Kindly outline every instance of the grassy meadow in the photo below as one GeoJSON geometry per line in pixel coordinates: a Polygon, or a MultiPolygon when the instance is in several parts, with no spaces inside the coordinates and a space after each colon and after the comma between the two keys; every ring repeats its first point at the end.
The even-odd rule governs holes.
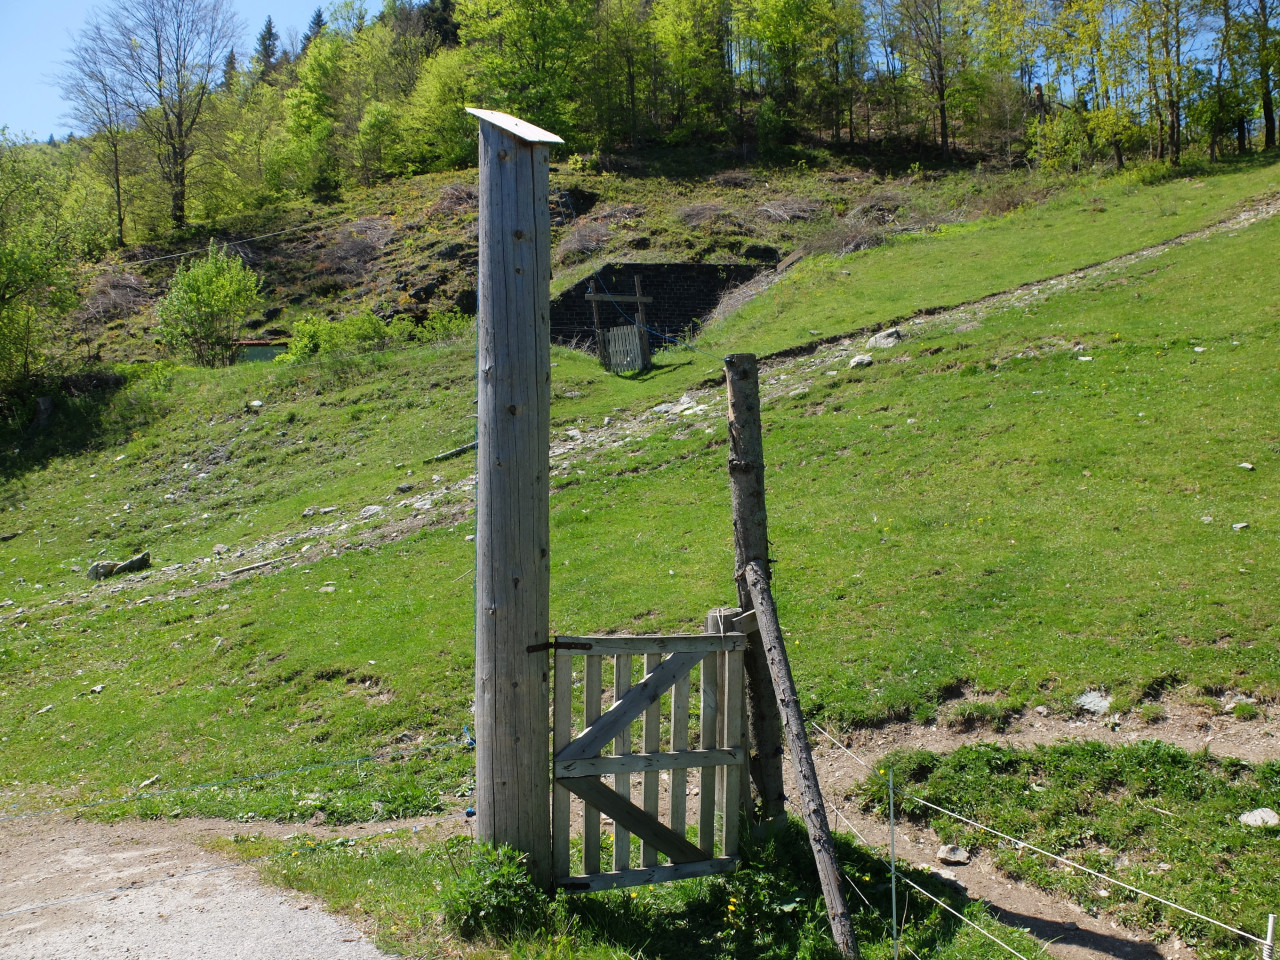
{"type": "MultiPolygon", "coordinates": [[[[725,419],[716,356],[734,349],[767,354],[861,330],[847,349],[767,366],[763,415],[776,598],[807,715],[837,726],[950,719],[958,710],[998,724],[1030,705],[1066,712],[1084,689],[1107,689],[1120,713],[1176,697],[1207,702],[1238,691],[1271,706],[1280,690],[1279,601],[1272,572],[1280,559],[1279,303],[1265,282],[1280,248],[1280,224],[1270,219],[1191,241],[1046,298],[1027,298],[962,327],[925,318],[869,369],[847,366],[868,330],[922,310],[959,303],[1113,257],[1215,222],[1280,181],[1274,167],[1255,160],[1208,176],[1144,185],[1137,176],[1115,178],[1027,209],[841,258],[815,257],[694,343],[701,350],[667,350],[643,377],[611,377],[579,352],[553,349],[553,448],[579,433],[586,441],[552,457],[552,629],[566,633],[693,629],[709,608],[734,601],[725,419]],[[703,405],[683,414],[652,410],[687,393],[703,405]]],[[[148,780],[147,798],[82,810],[85,816],[210,816],[337,823],[416,816],[466,805],[473,649],[471,456],[428,461],[474,437],[474,345],[464,342],[287,367],[246,365],[212,373],[162,365],[134,368],[113,394],[63,403],[44,435],[16,431],[0,438],[0,761],[6,773],[0,797],[10,812],[128,797],[148,780]],[[94,584],[84,574],[96,558],[122,559],[144,549],[153,557],[148,575],[94,584]],[[172,794],[157,791],[394,751],[399,759],[321,767],[172,794]],[[241,576],[219,574],[276,557],[284,561],[241,576]]],[[[824,956],[824,936],[796,939],[814,918],[812,882],[759,907],[760,943],[732,924],[727,898],[753,896],[787,872],[763,849],[743,876],[556,905],[510,956],[824,956]],[[682,934],[647,942],[658,916],[682,934]]],[[[280,879],[371,917],[386,944],[413,953],[438,936],[439,899],[465,853],[411,838],[360,851],[328,847],[269,867],[280,879]]],[[[928,956],[989,956],[981,942],[951,927],[928,956]]],[[[883,921],[861,914],[870,957],[888,956],[883,921]]],[[[1232,769],[1265,799],[1276,800],[1272,773],[1232,769]]],[[[1273,877],[1250,890],[1251,904],[1277,900],[1273,877]]],[[[1117,851],[1138,843],[1136,827],[1107,841],[1117,851]]],[[[984,759],[974,783],[1004,783],[984,759]]],[[[1023,866],[1026,878],[1053,888],[1059,881],[1023,866]]],[[[874,868],[845,846],[851,869],[874,868]]]]}

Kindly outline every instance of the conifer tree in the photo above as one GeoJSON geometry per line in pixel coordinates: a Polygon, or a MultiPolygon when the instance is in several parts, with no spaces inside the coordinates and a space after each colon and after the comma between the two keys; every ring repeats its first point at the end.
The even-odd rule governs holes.
{"type": "Polygon", "coordinates": [[[319,35],[326,25],[326,21],[321,8],[317,7],[314,12],[308,26],[306,33],[303,35],[301,43],[301,52],[305,52],[313,40],[319,35]]]}
{"type": "Polygon", "coordinates": [[[279,35],[274,27],[272,17],[268,16],[262,30],[257,39],[257,48],[254,56],[255,64],[263,76],[268,74],[275,68],[279,49],[279,35]]]}

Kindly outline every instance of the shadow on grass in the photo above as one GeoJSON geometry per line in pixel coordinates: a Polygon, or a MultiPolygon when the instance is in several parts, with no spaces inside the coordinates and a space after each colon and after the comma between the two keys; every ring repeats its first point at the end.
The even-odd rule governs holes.
{"type": "Polygon", "coordinates": [[[163,372],[121,373],[109,370],[97,370],[74,375],[23,398],[7,401],[0,417],[0,480],[10,480],[46,466],[53,460],[126,439],[131,431],[163,415],[163,397],[168,391],[168,377],[163,372]]]}

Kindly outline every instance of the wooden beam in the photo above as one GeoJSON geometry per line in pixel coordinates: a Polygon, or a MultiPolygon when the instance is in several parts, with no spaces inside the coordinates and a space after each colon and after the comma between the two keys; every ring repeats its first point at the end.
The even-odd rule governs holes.
{"type": "MultiPolygon", "coordinates": [[[[616,654],[614,658],[614,698],[615,704],[621,701],[631,688],[632,676],[632,654],[616,654]]],[[[622,823],[615,820],[613,834],[613,866],[615,871],[630,868],[630,834],[622,823]]],[[[621,724],[614,739],[614,755],[629,755],[632,751],[632,739],[630,722],[621,724]]],[[[629,804],[631,793],[631,780],[629,772],[621,772],[614,775],[614,791],[629,804]]]]}
{"type": "MultiPolygon", "coordinates": [[[[584,727],[588,727],[597,720],[601,713],[602,691],[602,661],[600,656],[589,655],[584,658],[585,662],[584,675],[584,727]]],[[[584,810],[583,849],[584,873],[591,874],[600,872],[601,867],[600,844],[600,815],[598,810],[588,804],[584,810]]]]}
{"type": "Polygon", "coordinates": [[[853,931],[825,808],[804,724],[766,571],[760,561],[754,560],[747,564],[742,576],[749,591],[760,626],[760,634],[784,728],[794,764],[802,814],[807,826],[834,939],[843,956],[859,960],[861,955],[853,931]]]}
{"type": "Polygon", "coordinates": [[[649,636],[556,636],[555,641],[558,646],[574,645],[573,649],[597,655],[627,654],[641,655],[649,653],[696,653],[703,654],[720,651],[745,649],[748,639],[745,634],[737,632],[727,632],[723,634],[709,634],[649,636]]]}
{"type": "Polygon", "coordinates": [[[616,302],[639,303],[649,304],[653,302],[653,297],[621,294],[595,294],[590,292],[583,296],[587,301],[600,302],[616,302]]]}
{"type": "Polygon", "coordinates": [[[580,777],[576,778],[563,778],[560,783],[627,829],[630,833],[655,846],[675,863],[683,863],[706,859],[703,852],[651,815],[622,798],[619,794],[604,785],[598,777],[580,777]]]}
{"type": "MultiPolygon", "coordinates": [[[[645,710],[642,734],[643,756],[657,753],[660,748],[661,722],[661,695],[645,710]]],[[[643,774],[642,791],[643,809],[657,821],[659,813],[659,773],[657,769],[646,768],[643,774]]],[[[651,842],[643,841],[641,853],[641,867],[657,866],[658,850],[651,842]]],[[[660,666],[662,658],[661,653],[647,653],[644,661],[646,674],[651,674],[660,666]]]]}
{"type": "MultiPolygon", "coordinates": [[[[767,517],[765,498],[765,466],[760,415],[758,364],[753,354],[737,354],[727,357],[725,363],[729,411],[729,467],[735,552],[735,578],[738,582],[739,606],[750,613],[753,601],[740,576],[748,563],[759,562],[767,578],[769,569],[767,517]]],[[[748,635],[745,662],[750,737],[753,749],[751,772],[763,819],[772,820],[785,817],[785,791],[782,766],[782,723],[771,682],[769,668],[759,634],[743,620],[741,629],[748,635]]]]}
{"type": "Polygon", "coordinates": [[[689,671],[703,656],[699,653],[677,653],[663,661],[660,666],[620,697],[607,712],[555,757],[557,761],[594,757],[601,753],[609,741],[613,740],[667,690],[671,687],[680,675],[689,671]]]}
{"type": "Polygon", "coordinates": [[[569,893],[586,893],[716,875],[736,870],[739,862],[737,858],[715,858],[686,863],[671,864],[642,869],[631,869],[582,877],[561,877],[556,880],[557,887],[569,893]]]}
{"type": "Polygon", "coordinates": [[[622,756],[601,756],[555,761],[555,774],[556,778],[605,775],[623,772],[643,772],[667,770],[690,769],[712,766],[737,766],[745,762],[745,751],[739,747],[709,750],[685,749],[674,751],[633,754],[622,756]]]}
{"type": "Polygon", "coordinates": [[[476,824],[478,837],[495,846],[507,845],[525,854],[528,869],[540,887],[552,887],[549,765],[545,760],[549,738],[549,658],[544,651],[549,638],[549,465],[550,357],[549,314],[550,243],[547,143],[559,138],[507,115],[479,111],[479,222],[477,384],[476,607],[475,708],[476,738],[476,824]]]}
{"type": "MultiPolygon", "coordinates": [[[[553,751],[558,751],[569,743],[572,733],[572,655],[567,652],[557,654],[554,660],[553,741],[553,751]]],[[[570,840],[570,798],[568,790],[557,783],[553,785],[552,806],[552,862],[554,874],[560,876],[568,874],[570,870],[571,849],[570,840]]]]}

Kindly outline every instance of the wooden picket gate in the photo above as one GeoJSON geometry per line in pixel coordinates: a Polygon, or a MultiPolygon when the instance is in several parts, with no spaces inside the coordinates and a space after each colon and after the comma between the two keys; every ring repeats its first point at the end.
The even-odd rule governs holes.
{"type": "Polygon", "coordinates": [[[746,634],[736,632],[668,636],[556,637],[553,721],[554,784],[552,812],[552,863],[556,886],[574,892],[596,891],[720,873],[736,867],[741,802],[749,797],[743,671],[746,634]],[[691,673],[699,668],[696,748],[690,749],[691,673]],[[690,842],[687,795],[691,770],[696,776],[696,841],[690,842]],[[601,814],[613,819],[611,862],[602,863],[601,814]],[[581,852],[575,853],[571,840],[574,806],[581,809],[581,852]],[[661,771],[668,773],[670,787],[665,824],[660,817],[661,771]],[[606,657],[612,674],[612,705],[603,712],[606,657]],[[640,774],[640,805],[632,803],[632,774],[640,774]],[[639,868],[633,866],[631,837],[640,839],[639,868]],[[633,685],[633,661],[641,660],[643,678],[633,685]],[[636,751],[632,725],[641,722],[640,749],[636,751]],[[578,657],[583,661],[581,671],[573,671],[578,657]],[[612,787],[601,780],[611,775],[612,787]]]}

